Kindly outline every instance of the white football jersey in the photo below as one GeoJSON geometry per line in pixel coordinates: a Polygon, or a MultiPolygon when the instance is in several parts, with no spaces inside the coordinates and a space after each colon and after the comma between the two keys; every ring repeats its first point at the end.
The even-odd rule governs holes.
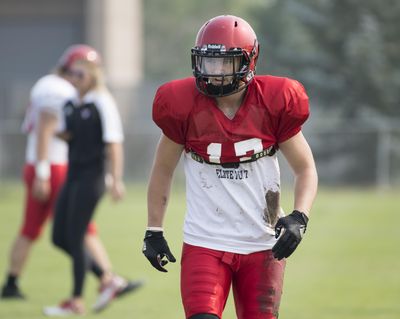
{"type": "MultiPolygon", "coordinates": [[[[27,110],[22,128],[24,132],[28,134],[26,150],[26,162],[32,164],[36,162],[37,133],[39,114],[43,111],[52,113],[57,117],[58,121],[57,131],[61,131],[62,119],[63,115],[62,110],[68,100],[75,98],[76,94],[76,90],[70,83],[59,76],[54,74],[50,74],[39,79],[31,89],[30,98],[30,104],[27,110]]],[[[54,136],[51,140],[48,151],[48,159],[51,164],[65,164],[67,161],[67,146],[65,142],[54,136]]]]}
{"type": "Polygon", "coordinates": [[[184,225],[184,242],[192,245],[236,253],[246,254],[269,249],[276,243],[274,228],[278,218],[284,216],[280,203],[280,173],[277,156],[266,156],[255,161],[241,164],[236,168],[225,168],[220,165],[214,165],[198,162],[193,159],[191,153],[185,153],[184,162],[186,181],[187,210],[184,225]]]}
{"type": "Polygon", "coordinates": [[[186,179],[187,201],[187,210],[184,225],[184,242],[194,245],[222,251],[244,254],[271,249],[275,243],[274,230],[277,220],[284,215],[280,205],[280,175],[277,157],[274,151],[279,144],[296,135],[309,115],[308,97],[303,86],[297,81],[288,78],[269,76],[255,76],[248,86],[243,101],[234,118],[230,119],[220,110],[214,99],[200,93],[196,86],[194,77],[176,80],[163,84],[157,91],[153,104],[153,119],[167,137],[185,148],[184,162],[186,179]]]}

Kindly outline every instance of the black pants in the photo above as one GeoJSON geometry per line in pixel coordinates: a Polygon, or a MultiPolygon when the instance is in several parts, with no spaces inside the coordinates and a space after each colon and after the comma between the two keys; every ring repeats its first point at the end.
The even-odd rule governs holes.
{"type": "Polygon", "coordinates": [[[52,240],[55,245],[71,256],[72,260],[73,276],[74,280],[73,295],[75,297],[81,296],[84,284],[85,275],[87,270],[92,269],[98,276],[101,269],[90,255],[85,246],[84,241],[88,225],[92,218],[97,204],[105,191],[104,170],[100,167],[85,167],[85,169],[78,169],[70,166],[69,169],[67,179],[59,195],[56,205],[53,225],[52,240]]]}

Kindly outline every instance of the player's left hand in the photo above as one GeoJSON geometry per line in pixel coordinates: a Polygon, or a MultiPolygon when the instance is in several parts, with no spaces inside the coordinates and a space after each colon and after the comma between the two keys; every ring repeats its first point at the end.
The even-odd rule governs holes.
{"type": "Polygon", "coordinates": [[[272,249],[273,256],[279,260],[289,257],[294,251],[297,247],[301,240],[305,232],[308,221],[308,217],[303,213],[295,210],[287,216],[280,218],[277,223],[275,227],[275,236],[278,240],[272,249]],[[281,236],[281,234],[283,228],[283,232],[281,236]]]}
{"type": "Polygon", "coordinates": [[[147,230],[145,234],[144,242],[142,251],[146,258],[149,260],[153,267],[162,272],[168,272],[164,267],[169,261],[175,264],[176,260],[169,248],[168,244],[163,235],[163,231],[155,231],[147,230]]]}

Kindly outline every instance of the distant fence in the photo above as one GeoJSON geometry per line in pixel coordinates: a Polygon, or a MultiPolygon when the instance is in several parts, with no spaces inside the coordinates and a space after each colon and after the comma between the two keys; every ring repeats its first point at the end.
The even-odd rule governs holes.
{"type": "Polygon", "coordinates": [[[312,147],[317,164],[321,183],[332,185],[355,185],[387,187],[400,185],[400,120],[382,119],[374,123],[366,123],[362,121],[322,118],[312,120],[310,126],[306,126],[304,131],[312,147]]]}
{"type": "MultiPolygon", "coordinates": [[[[314,118],[304,128],[304,133],[312,147],[318,170],[321,185],[344,185],[390,187],[400,185],[400,121],[387,120],[378,125],[342,120],[338,121],[324,118],[319,119],[314,118]]],[[[146,181],[151,167],[154,151],[159,135],[159,131],[148,117],[145,121],[139,118],[125,129],[125,154],[126,177],[127,181],[146,181]]],[[[22,166],[24,162],[25,136],[19,132],[19,123],[10,123],[0,122],[0,180],[20,178],[22,166]]],[[[282,174],[283,181],[289,181],[292,177],[285,161],[281,158],[282,174]]]]}

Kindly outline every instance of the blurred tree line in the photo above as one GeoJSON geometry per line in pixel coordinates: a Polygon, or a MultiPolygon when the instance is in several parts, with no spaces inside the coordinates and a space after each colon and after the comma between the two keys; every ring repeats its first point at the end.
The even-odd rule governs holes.
{"type": "Polygon", "coordinates": [[[205,21],[214,16],[222,14],[234,14],[246,19],[254,28],[258,36],[261,48],[257,72],[261,74],[269,74],[293,77],[303,82],[314,102],[329,112],[348,117],[354,117],[365,112],[390,116],[400,116],[400,84],[400,1],[392,0],[377,1],[373,0],[256,0],[241,1],[215,0],[190,1],[184,0],[172,0],[166,1],[144,0],[145,46],[145,67],[147,80],[158,82],[191,75],[190,49],[193,45],[198,30],[205,21]]]}

